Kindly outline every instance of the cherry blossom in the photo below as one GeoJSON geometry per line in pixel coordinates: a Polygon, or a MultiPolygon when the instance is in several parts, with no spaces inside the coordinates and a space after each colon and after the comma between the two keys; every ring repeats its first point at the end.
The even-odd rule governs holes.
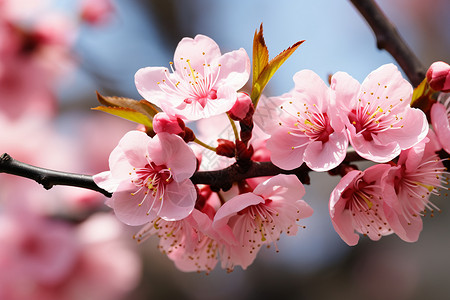
{"type": "Polygon", "coordinates": [[[337,114],[333,111],[334,105],[331,98],[329,89],[317,74],[309,70],[302,70],[294,75],[295,87],[290,96],[280,107],[282,111],[278,125],[274,130],[269,130],[271,136],[266,144],[271,153],[271,159],[274,164],[281,168],[289,170],[299,167],[304,162],[312,169],[316,171],[325,171],[334,168],[344,160],[348,144],[347,134],[343,123],[337,114]]]}
{"type": "Polygon", "coordinates": [[[366,169],[364,172],[355,170],[348,173],[343,177],[333,191],[330,197],[329,208],[332,223],[336,231],[340,236],[348,245],[353,246],[357,244],[359,239],[359,235],[355,231],[368,237],[372,240],[378,240],[383,236],[394,233],[387,221],[385,210],[388,210],[385,206],[384,198],[395,198],[396,196],[393,188],[388,188],[382,179],[387,176],[390,166],[389,164],[379,164],[366,169]]]}
{"type": "Polygon", "coordinates": [[[312,215],[313,211],[307,203],[301,200],[305,192],[304,187],[295,175],[283,175],[281,174],[267,180],[256,187],[253,192],[245,193],[234,197],[221,206],[214,217],[213,227],[216,231],[228,226],[232,229],[237,244],[233,246],[233,241],[230,237],[226,238],[232,246],[224,248],[221,255],[222,263],[222,267],[231,270],[239,264],[244,270],[252,263],[262,245],[273,243],[275,244],[283,231],[290,235],[296,235],[298,228],[296,221],[306,218],[312,215]]]}
{"type": "Polygon", "coordinates": [[[165,67],[149,67],[138,70],[135,76],[135,81],[138,91],[144,98],[160,107],[166,114],[180,116],[189,120],[196,120],[227,112],[233,107],[237,99],[237,91],[247,82],[250,72],[250,59],[243,48],[222,55],[218,46],[212,39],[203,35],[197,35],[194,39],[188,38],[183,38],[178,45],[174,55],[174,62],[170,64],[171,72],[165,67]]]}
{"type": "Polygon", "coordinates": [[[195,187],[189,179],[195,171],[196,165],[196,159],[192,151],[180,137],[163,132],[150,139],[145,133],[138,131],[130,131],[120,140],[119,144],[112,152],[109,159],[110,171],[103,172],[94,176],[94,181],[101,187],[113,193],[112,199],[107,200],[106,204],[113,208],[116,215],[121,221],[129,225],[140,225],[150,222],[158,216],[166,220],[179,220],[187,217],[194,207],[196,196],[195,187]]]}
{"type": "MultiPolygon", "coordinates": [[[[197,272],[204,271],[208,273],[214,268],[218,261],[219,248],[224,246],[225,244],[218,234],[212,228],[212,220],[220,201],[216,193],[212,193],[208,186],[201,186],[199,189],[199,197],[196,207],[189,216],[181,220],[175,221],[166,221],[160,218],[155,219],[141,229],[134,237],[139,242],[144,241],[152,235],[156,235],[160,240],[158,247],[162,253],[166,254],[174,262],[178,269],[186,272],[197,271],[197,272]]],[[[232,229],[223,229],[231,231],[232,229]]]]}
{"type": "Polygon", "coordinates": [[[438,139],[444,150],[448,153],[450,153],[450,94],[442,94],[442,93],[438,96],[438,100],[431,108],[430,116],[431,118],[431,123],[438,139]]]}
{"type": "Polygon", "coordinates": [[[361,85],[347,73],[339,72],[333,75],[331,87],[335,94],[336,102],[346,126],[350,141],[356,152],[362,157],[380,163],[387,162],[399,155],[401,151],[410,148],[422,140],[428,132],[428,125],[425,114],[421,110],[410,107],[412,92],[412,87],[403,77],[394,64],[385,64],[369,74],[361,85]]]}
{"type": "Polygon", "coordinates": [[[389,176],[384,179],[391,181],[386,183],[387,186],[392,186],[395,190],[397,197],[393,198],[385,198],[385,200],[393,210],[391,214],[387,217],[391,227],[398,236],[404,240],[410,242],[414,242],[418,240],[422,227],[422,220],[420,217],[424,215],[426,210],[433,214],[436,207],[429,199],[432,194],[436,195],[440,195],[439,189],[446,189],[443,185],[444,180],[447,173],[442,161],[436,153],[441,148],[432,130],[430,130],[428,136],[418,144],[411,148],[401,152],[397,165],[393,167],[389,170],[389,176]]]}

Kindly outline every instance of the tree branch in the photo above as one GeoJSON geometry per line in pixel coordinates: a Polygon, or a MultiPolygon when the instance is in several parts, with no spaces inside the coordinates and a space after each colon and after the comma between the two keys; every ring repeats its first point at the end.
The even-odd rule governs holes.
{"type": "Polygon", "coordinates": [[[384,49],[391,54],[406,74],[413,86],[418,86],[425,77],[426,69],[421,63],[403,39],[399,34],[396,28],[389,20],[381,10],[379,6],[372,0],[350,0],[352,3],[358,10],[370,26],[375,35],[378,49],[384,49]]]}
{"type": "Polygon", "coordinates": [[[5,153],[0,156],[0,173],[5,173],[19,176],[31,179],[42,185],[45,189],[49,189],[56,185],[62,185],[78,187],[89,189],[99,192],[108,197],[111,197],[111,193],[104,190],[97,186],[90,175],[77,174],[57,171],[47,169],[34,166],[15,160],[9,154],[5,153]]]}
{"type": "MultiPolygon", "coordinates": [[[[223,169],[214,171],[198,171],[191,177],[191,181],[195,184],[206,184],[211,186],[211,189],[217,191],[230,189],[233,183],[239,181],[249,178],[268,176],[274,176],[280,174],[295,174],[303,184],[309,184],[309,173],[311,170],[304,164],[293,170],[284,170],[279,168],[270,162],[260,162],[250,161],[250,165],[244,168],[237,163],[223,169]]],[[[97,186],[90,175],[77,174],[51,170],[30,165],[16,160],[5,152],[0,158],[0,173],[5,173],[19,176],[31,179],[42,185],[45,189],[49,189],[56,185],[62,185],[71,186],[89,189],[99,192],[108,197],[113,195],[97,186]]],[[[328,173],[332,174],[339,174],[337,170],[351,162],[363,160],[355,151],[351,150],[347,153],[346,160],[338,167],[328,173]]]]}

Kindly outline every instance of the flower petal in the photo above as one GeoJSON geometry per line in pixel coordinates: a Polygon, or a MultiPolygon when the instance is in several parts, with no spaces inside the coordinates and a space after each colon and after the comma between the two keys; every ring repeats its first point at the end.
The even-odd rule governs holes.
{"type": "Polygon", "coordinates": [[[142,225],[151,221],[156,217],[156,213],[155,209],[159,210],[159,205],[153,202],[157,201],[149,192],[146,196],[145,192],[149,189],[143,188],[136,193],[137,187],[130,181],[123,181],[114,193],[112,197],[112,206],[118,219],[124,223],[133,226],[142,225]],[[150,210],[152,205],[157,206],[150,210]],[[144,197],[147,197],[145,201],[143,201],[144,197]],[[138,204],[142,203],[142,205],[138,204]]]}
{"type": "Polygon", "coordinates": [[[195,202],[197,198],[196,190],[194,186],[190,180],[186,180],[182,182],[178,182],[174,181],[168,185],[164,194],[163,199],[161,210],[158,215],[163,219],[167,221],[173,221],[180,220],[186,217],[191,213],[194,208],[195,202]]]}

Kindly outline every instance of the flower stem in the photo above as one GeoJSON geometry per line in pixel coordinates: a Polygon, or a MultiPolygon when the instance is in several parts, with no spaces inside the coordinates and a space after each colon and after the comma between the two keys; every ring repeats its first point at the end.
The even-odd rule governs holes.
{"type": "Polygon", "coordinates": [[[235,137],[236,142],[237,141],[240,140],[239,137],[239,135],[236,125],[227,112],[227,116],[230,121],[231,126],[232,126],[235,137]]]}
{"type": "Polygon", "coordinates": [[[216,152],[216,148],[213,147],[203,142],[196,138],[195,138],[194,142],[207,149],[212,150],[210,151],[216,152]]]}

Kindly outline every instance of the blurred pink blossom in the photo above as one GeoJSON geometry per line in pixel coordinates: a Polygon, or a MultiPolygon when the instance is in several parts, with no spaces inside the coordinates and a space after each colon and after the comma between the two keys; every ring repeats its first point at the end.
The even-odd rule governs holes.
{"type": "Polygon", "coordinates": [[[77,227],[62,221],[51,220],[39,215],[21,210],[20,212],[2,211],[0,218],[1,227],[0,238],[2,246],[0,250],[0,267],[3,271],[0,275],[0,298],[11,300],[39,300],[120,299],[137,285],[139,279],[140,267],[139,260],[135,252],[122,238],[120,225],[112,216],[104,214],[94,215],[77,227]]]}
{"type": "Polygon", "coordinates": [[[114,13],[115,9],[112,3],[112,0],[98,0],[94,1],[90,0],[82,0],[81,3],[81,11],[80,15],[82,20],[92,25],[99,25],[107,22],[110,18],[113,13],[114,13]]]}

